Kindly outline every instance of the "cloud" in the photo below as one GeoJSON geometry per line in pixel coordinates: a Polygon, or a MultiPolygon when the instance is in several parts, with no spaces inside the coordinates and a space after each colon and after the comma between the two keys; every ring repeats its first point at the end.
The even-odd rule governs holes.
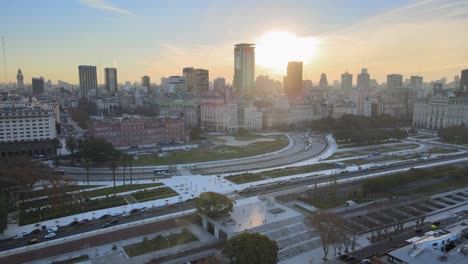
{"type": "Polygon", "coordinates": [[[127,10],[120,8],[116,7],[104,0],[80,0],[81,3],[88,6],[93,8],[100,9],[113,12],[116,13],[130,16],[134,16],[135,14],[127,10]]]}

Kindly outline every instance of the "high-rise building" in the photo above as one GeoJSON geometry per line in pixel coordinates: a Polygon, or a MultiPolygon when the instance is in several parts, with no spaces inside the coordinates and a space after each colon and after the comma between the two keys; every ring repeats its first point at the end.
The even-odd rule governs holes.
{"type": "Polygon", "coordinates": [[[204,69],[195,69],[195,74],[194,72],[195,78],[195,90],[197,91],[197,95],[200,96],[207,96],[209,92],[209,71],[204,69]]]}
{"type": "Polygon", "coordinates": [[[273,91],[274,89],[274,80],[268,77],[270,76],[267,75],[260,75],[256,77],[255,86],[256,91],[259,92],[265,92],[269,93],[273,91]]]}
{"type": "Polygon", "coordinates": [[[234,78],[233,85],[238,95],[245,95],[252,94],[254,85],[255,77],[255,50],[254,44],[249,44],[244,43],[235,45],[234,52],[234,78]]]}
{"type": "Polygon", "coordinates": [[[284,91],[286,95],[290,98],[298,97],[302,97],[303,95],[302,79],[303,69],[303,62],[297,61],[291,61],[293,62],[288,62],[287,69],[287,76],[284,77],[284,91]]]}
{"type": "Polygon", "coordinates": [[[17,78],[18,85],[18,89],[20,89],[20,90],[24,89],[24,84],[23,79],[24,81],[23,73],[22,75],[21,69],[18,69],[17,78]]]}
{"type": "Polygon", "coordinates": [[[391,75],[387,75],[387,88],[391,90],[391,89],[395,89],[402,88],[403,84],[403,76],[399,74],[389,74],[391,75]]]}
{"type": "Polygon", "coordinates": [[[410,79],[410,86],[412,89],[416,89],[418,90],[422,89],[423,85],[423,77],[421,76],[411,76],[410,79]]]}
{"type": "Polygon", "coordinates": [[[368,90],[370,86],[370,74],[369,74],[367,69],[365,68],[364,67],[359,75],[358,73],[357,80],[357,88],[359,89],[368,90]]]}
{"type": "Polygon", "coordinates": [[[142,77],[142,86],[147,87],[148,92],[150,89],[150,77],[146,75],[142,77]]]}
{"type": "Polygon", "coordinates": [[[217,77],[219,78],[214,79],[213,84],[214,88],[214,92],[217,93],[223,93],[224,95],[226,84],[225,78],[217,77]]]}
{"type": "Polygon", "coordinates": [[[328,87],[328,83],[327,78],[325,73],[322,73],[320,79],[319,84],[319,88],[322,89],[327,89],[328,87]]]}
{"type": "Polygon", "coordinates": [[[186,80],[187,87],[187,91],[193,93],[193,94],[197,94],[195,83],[195,69],[192,67],[187,67],[183,69],[183,76],[186,80]]]}
{"type": "Polygon", "coordinates": [[[80,93],[80,97],[84,97],[87,98],[89,97],[89,93],[92,89],[93,90],[97,91],[98,86],[97,85],[97,73],[96,66],[90,66],[80,65],[79,67],[78,65],[79,73],[80,93]]]}
{"type": "Polygon", "coordinates": [[[169,79],[169,93],[178,93],[176,94],[184,93],[187,91],[187,87],[185,78],[180,76],[170,76],[169,79]]]}
{"type": "Polygon", "coordinates": [[[38,78],[32,78],[32,87],[33,95],[41,95],[45,93],[45,84],[43,76],[38,78]]]}
{"type": "Polygon", "coordinates": [[[468,69],[463,69],[461,73],[460,84],[460,90],[463,91],[468,91],[468,69]]]}
{"type": "Polygon", "coordinates": [[[347,72],[346,72],[342,74],[341,75],[341,89],[344,91],[350,91],[352,88],[352,81],[353,75],[347,72]]]}
{"type": "Polygon", "coordinates": [[[117,92],[118,90],[117,73],[117,69],[115,68],[105,68],[105,87],[108,93],[117,92]]]}

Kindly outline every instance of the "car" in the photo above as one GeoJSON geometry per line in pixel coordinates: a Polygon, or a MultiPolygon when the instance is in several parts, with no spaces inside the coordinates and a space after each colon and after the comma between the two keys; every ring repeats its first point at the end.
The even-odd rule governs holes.
{"type": "Polygon", "coordinates": [[[147,212],[149,209],[147,207],[143,207],[141,210],[141,212],[147,212]]]}
{"type": "Polygon", "coordinates": [[[32,230],[31,233],[32,234],[36,234],[40,232],[42,230],[35,228],[37,229],[32,230]]]}
{"type": "Polygon", "coordinates": [[[136,209],[132,209],[130,212],[130,214],[134,214],[140,211],[139,210],[138,208],[134,208],[136,209]]]}
{"type": "Polygon", "coordinates": [[[360,261],[360,264],[372,264],[372,262],[368,259],[364,259],[360,261]]]}
{"type": "Polygon", "coordinates": [[[45,238],[51,238],[56,236],[56,233],[52,232],[50,233],[48,233],[48,234],[43,237],[45,238]]]}
{"type": "Polygon", "coordinates": [[[48,229],[47,232],[50,233],[56,232],[58,229],[57,227],[52,227],[48,229]]]}
{"type": "Polygon", "coordinates": [[[14,236],[13,239],[16,239],[14,240],[18,239],[23,238],[23,235],[22,234],[18,234],[14,236]]]}
{"type": "Polygon", "coordinates": [[[101,228],[106,228],[111,226],[111,224],[110,223],[106,223],[102,225],[101,228]]]}
{"type": "Polygon", "coordinates": [[[82,219],[80,222],[80,224],[85,224],[89,222],[89,219],[85,218],[86,219],[82,219]]]}
{"type": "Polygon", "coordinates": [[[32,245],[30,244],[35,244],[39,242],[39,240],[34,238],[35,239],[32,239],[28,240],[27,244],[32,245]]]}
{"type": "Polygon", "coordinates": [[[123,217],[127,217],[130,216],[130,213],[123,213],[122,215],[123,217]]]}
{"type": "Polygon", "coordinates": [[[115,212],[117,213],[112,213],[112,217],[115,217],[121,215],[121,213],[115,212]]]}
{"type": "Polygon", "coordinates": [[[170,208],[173,207],[173,204],[168,204],[170,203],[166,204],[166,208],[170,208]]]}
{"type": "Polygon", "coordinates": [[[70,225],[71,226],[79,224],[79,221],[75,220],[71,222],[70,225]]]}
{"type": "Polygon", "coordinates": [[[116,224],[120,221],[117,219],[113,219],[115,220],[110,221],[110,224],[116,224]]]}
{"type": "Polygon", "coordinates": [[[32,233],[29,231],[22,231],[21,234],[22,236],[26,236],[32,233]]]}

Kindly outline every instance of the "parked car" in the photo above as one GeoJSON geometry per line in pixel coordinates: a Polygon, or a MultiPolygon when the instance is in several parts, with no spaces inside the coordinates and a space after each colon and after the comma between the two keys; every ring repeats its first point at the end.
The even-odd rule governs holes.
{"type": "Polygon", "coordinates": [[[106,228],[111,226],[111,224],[110,223],[106,223],[102,225],[101,228],[106,228]]]}
{"type": "Polygon", "coordinates": [[[121,215],[121,213],[117,212],[113,213],[112,212],[112,217],[115,217],[121,215]]]}
{"type": "Polygon", "coordinates": [[[14,236],[13,239],[16,239],[14,240],[18,239],[23,238],[23,235],[22,234],[18,234],[14,236]]]}
{"type": "Polygon", "coordinates": [[[49,233],[48,234],[43,237],[45,238],[51,238],[56,236],[57,235],[53,232],[49,233]]]}
{"type": "Polygon", "coordinates": [[[47,230],[49,232],[47,233],[52,233],[57,231],[59,229],[56,227],[52,227],[47,230]]]}
{"type": "Polygon", "coordinates": [[[110,224],[116,224],[120,221],[117,219],[113,219],[115,220],[110,221],[110,224]]]}
{"type": "Polygon", "coordinates": [[[98,218],[101,219],[105,219],[110,217],[110,215],[109,214],[105,214],[100,217],[98,218]]]}
{"type": "Polygon", "coordinates": [[[75,220],[70,223],[71,226],[79,224],[79,221],[75,220]]]}
{"type": "Polygon", "coordinates": [[[147,212],[149,209],[147,207],[143,207],[141,210],[141,212],[147,212]]]}
{"type": "Polygon", "coordinates": [[[83,219],[80,221],[80,224],[85,224],[89,222],[89,219],[85,219],[87,218],[83,219]]]}
{"type": "Polygon", "coordinates": [[[31,234],[36,234],[40,232],[41,230],[37,228],[33,230],[32,229],[31,234]]]}
{"type": "Polygon", "coordinates": [[[130,213],[123,213],[122,215],[123,217],[127,217],[130,216],[130,213]]]}
{"type": "Polygon", "coordinates": [[[130,212],[130,214],[134,214],[140,211],[139,210],[138,208],[134,208],[136,209],[132,209],[130,212]]]}

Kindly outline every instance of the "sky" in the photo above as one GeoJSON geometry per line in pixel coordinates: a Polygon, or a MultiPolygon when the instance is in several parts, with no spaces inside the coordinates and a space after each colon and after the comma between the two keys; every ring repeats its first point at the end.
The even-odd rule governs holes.
{"type": "MultiPolygon", "coordinates": [[[[418,0],[414,1],[394,0],[332,0],[328,1],[312,0],[238,0],[234,1],[204,0],[62,0],[16,0],[1,2],[2,16],[0,34],[5,40],[7,78],[9,82],[15,82],[18,68],[22,70],[26,83],[30,83],[32,77],[42,76],[55,82],[59,80],[78,83],[78,65],[95,65],[99,68],[116,67],[118,72],[118,81],[141,81],[141,76],[149,74],[152,82],[159,83],[162,76],[182,75],[182,68],[188,66],[209,69],[211,79],[222,76],[230,83],[233,77],[233,46],[238,43],[258,43],[256,74],[267,74],[280,81],[286,70],[284,59],[304,60],[303,78],[318,82],[321,72],[326,73],[329,81],[338,80],[341,73],[347,71],[354,74],[354,83],[361,68],[367,68],[372,78],[384,82],[388,73],[400,73],[407,79],[411,75],[422,75],[426,81],[447,77],[449,81],[463,69],[468,67],[468,0],[418,0]],[[280,41],[285,32],[291,41],[280,41]],[[277,38],[268,38],[272,34],[277,38]]],[[[0,83],[5,82],[4,57],[1,56],[0,83]]],[[[103,83],[103,76],[99,76],[98,82],[103,83]]],[[[98,76],[104,71],[98,69],[98,76]]]]}

